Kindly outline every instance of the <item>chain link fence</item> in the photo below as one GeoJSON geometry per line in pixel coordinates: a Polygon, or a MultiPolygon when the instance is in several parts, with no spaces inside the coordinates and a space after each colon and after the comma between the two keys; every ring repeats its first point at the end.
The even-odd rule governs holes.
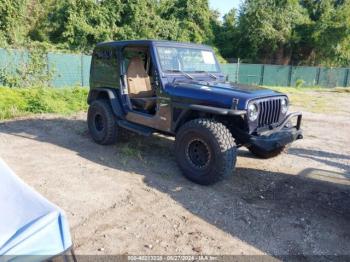
{"type": "MultiPolygon", "coordinates": [[[[312,86],[335,87],[350,87],[350,68],[331,68],[319,67],[297,66],[257,64],[238,63],[224,64],[221,65],[222,71],[227,75],[229,80],[236,83],[271,86],[312,86]]],[[[52,72],[53,76],[51,82],[52,87],[76,86],[74,85],[89,86],[89,77],[91,56],[80,54],[51,53],[51,52],[46,55],[47,71],[52,72]]],[[[0,69],[5,69],[9,72],[16,73],[16,68],[20,67],[22,63],[27,63],[29,55],[27,51],[12,50],[0,49],[0,69]]]]}
{"type": "Polygon", "coordinates": [[[235,64],[234,68],[231,64],[223,64],[221,66],[223,70],[228,76],[230,81],[246,84],[273,86],[311,86],[334,87],[350,87],[350,68],[330,68],[320,67],[298,66],[275,65],[257,64],[235,64]]]}

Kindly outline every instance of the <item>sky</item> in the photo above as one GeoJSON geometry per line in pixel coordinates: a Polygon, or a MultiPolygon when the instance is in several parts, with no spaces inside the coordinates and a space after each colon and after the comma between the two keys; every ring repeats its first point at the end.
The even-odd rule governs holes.
{"type": "Polygon", "coordinates": [[[242,0],[209,0],[210,4],[210,7],[214,9],[218,9],[222,16],[227,13],[230,9],[235,8],[237,9],[238,8],[241,1],[242,0]]]}

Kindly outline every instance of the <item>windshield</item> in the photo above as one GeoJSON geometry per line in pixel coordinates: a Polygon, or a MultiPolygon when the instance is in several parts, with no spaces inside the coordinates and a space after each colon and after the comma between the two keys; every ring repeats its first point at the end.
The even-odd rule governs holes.
{"type": "Polygon", "coordinates": [[[187,48],[179,47],[157,47],[158,55],[163,72],[178,72],[197,73],[204,72],[215,73],[220,72],[219,67],[217,63],[214,55],[212,51],[200,49],[187,48]]]}

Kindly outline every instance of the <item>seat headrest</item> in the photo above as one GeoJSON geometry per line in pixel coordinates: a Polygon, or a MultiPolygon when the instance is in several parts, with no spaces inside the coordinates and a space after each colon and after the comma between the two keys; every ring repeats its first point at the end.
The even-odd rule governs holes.
{"type": "Polygon", "coordinates": [[[142,57],[136,56],[131,58],[128,66],[128,70],[129,69],[133,68],[131,69],[141,70],[142,68],[142,71],[146,72],[145,67],[144,69],[144,64],[141,58],[142,57]]]}

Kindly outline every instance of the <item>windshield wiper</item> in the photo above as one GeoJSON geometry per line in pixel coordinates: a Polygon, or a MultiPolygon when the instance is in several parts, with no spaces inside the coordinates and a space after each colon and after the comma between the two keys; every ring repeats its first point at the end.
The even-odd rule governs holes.
{"type": "Polygon", "coordinates": [[[166,72],[171,72],[184,74],[183,75],[190,79],[194,79],[191,75],[187,73],[180,70],[166,70],[166,72]]]}
{"type": "Polygon", "coordinates": [[[199,71],[195,71],[195,73],[205,73],[211,77],[216,80],[217,79],[219,78],[215,75],[211,73],[206,71],[202,71],[198,70],[199,71]]]}

